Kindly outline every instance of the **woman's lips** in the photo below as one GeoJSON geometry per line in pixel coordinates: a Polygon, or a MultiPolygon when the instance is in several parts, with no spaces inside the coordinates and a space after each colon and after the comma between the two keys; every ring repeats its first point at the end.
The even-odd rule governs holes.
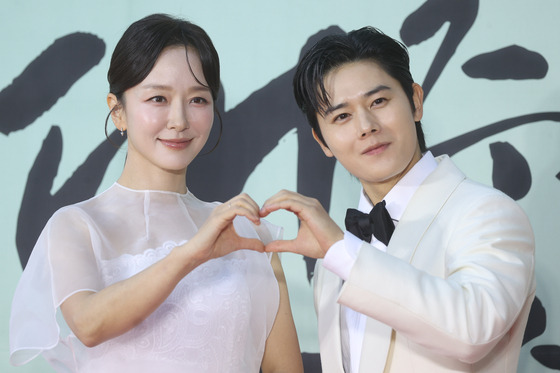
{"type": "Polygon", "coordinates": [[[160,142],[165,146],[173,149],[180,150],[185,148],[189,145],[192,140],[193,139],[160,139],[160,142]]]}

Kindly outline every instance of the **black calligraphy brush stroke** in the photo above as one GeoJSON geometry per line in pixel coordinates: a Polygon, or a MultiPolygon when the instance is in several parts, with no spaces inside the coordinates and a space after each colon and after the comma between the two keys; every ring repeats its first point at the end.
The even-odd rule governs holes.
{"type": "Polygon", "coordinates": [[[3,89],[0,93],[0,132],[6,135],[10,133],[24,128],[32,123],[40,116],[54,105],[58,99],[64,96],[72,86],[78,80],[93,67],[99,63],[105,52],[105,43],[95,35],[77,32],[67,35],[56,40],[44,51],[28,65],[20,75],[13,80],[12,84],[3,89]]]}
{"type": "Polygon", "coordinates": [[[556,177],[559,181],[560,179],[560,171],[557,175],[556,173],[556,177]]]}
{"type": "MultiPolygon", "coordinates": [[[[187,184],[190,190],[198,197],[204,200],[215,200],[224,201],[241,192],[248,177],[267,154],[275,148],[282,137],[304,119],[292,98],[290,79],[292,70],[269,82],[265,87],[255,92],[237,106],[222,115],[223,123],[223,133],[218,147],[209,154],[198,157],[189,167],[187,174],[187,184]]],[[[213,146],[213,140],[216,135],[212,133],[208,144],[213,146]]],[[[214,131],[219,126],[214,123],[214,131]]]]}
{"type": "Polygon", "coordinates": [[[478,142],[489,137],[525,124],[534,123],[542,121],[551,121],[560,122],[560,112],[544,112],[540,113],[536,113],[505,119],[485,126],[442,142],[429,148],[434,155],[448,154],[450,156],[469,147],[478,142]]]}
{"type": "Polygon", "coordinates": [[[531,355],[540,363],[546,367],[552,369],[556,370],[560,370],[560,346],[556,345],[539,345],[541,346],[536,346],[531,349],[531,355]]]}
{"type": "Polygon", "coordinates": [[[304,367],[304,372],[315,372],[317,373],[322,372],[322,368],[320,358],[320,354],[318,353],[309,353],[303,352],[301,353],[304,367]]]}
{"type": "Polygon", "coordinates": [[[56,176],[62,153],[62,138],[60,128],[56,126],[53,126],[46,137],[33,165],[29,172],[27,181],[19,213],[16,234],[16,244],[21,264],[24,269],[37,239],[45,224],[55,210],[50,192],[53,185],[53,181],[56,176]]]}
{"type": "Polygon", "coordinates": [[[538,297],[535,297],[533,302],[531,308],[522,343],[524,345],[535,338],[541,335],[545,332],[546,326],[546,311],[538,297]]]}
{"type": "Polygon", "coordinates": [[[548,71],[548,64],[545,58],[540,54],[516,45],[512,45],[495,51],[479,55],[472,58],[462,65],[462,69],[466,75],[472,78],[483,78],[491,80],[501,80],[510,79],[514,80],[541,79],[545,77],[548,71]]]}
{"type": "Polygon", "coordinates": [[[532,177],[529,165],[524,156],[508,142],[495,142],[489,145],[491,155],[493,162],[492,181],[495,188],[500,190],[515,200],[519,200],[525,196],[530,190],[532,183],[532,177]]]}
{"type": "Polygon", "coordinates": [[[400,30],[401,40],[408,46],[416,45],[431,38],[443,25],[444,23],[449,22],[449,28],[444,38],[429,69],[422,85],[424,92],[424,98],[426,98],[440,76],[444,68],[455,53],[458,46],[475,21],[478,12],[479,0],[473,0],[452,1],[446,0],[428,0],[415,11],[406,18],[400,30]]]}
{"type": "MultiPolygon", "coordinates": [[[[264,157],[276,147],[280,139],[292,129],[296,127],[298,139],[298,173],[297,188],[298,192],[316,197],[328,211],[330,203],[331,185],[324,180],[331,180],[334,171],[335,161],[326,157],[311,135],[311,128],[295,102],[292,91],[292,81],[295,67],[271,81],[264,87],[256,91],[240,104],[223,115],[223,134],[219,145],[212,153],[198,157],[189,167],[187,174],[187,184],[194,194],[204,200],[217,200],[224,201],[241,192],[247,179],[264,157]]],[[[312,35],[302,49],[301,55],[321,38],[327,35],[342,32],[340,28],[333,26],[312,35]]],[[[216,124],[210,139],[216,138],[216,124]]],[[[220,97],[218,101],[222,106],[224,100],[220,97]]],[[[209,148],[214,144],[213,140],[209,140],[209,148]]]]}
{"type": "Polygon", "coordinates": [[[45,224],[55,211],[64,206],[88,199],[95,195],[111,160],[124,140],[115,130],[111,135],[111,143],[107,140],[102,142],[75,171],[71,176],[56,193],[51,194],[54,179],[57,174],[62,152],[62,138],[60,128],[54,125],[46,137],[33,165],[29,173],[19,213],[16,234],[16,244],[21,264],[24,269],[30,254],[45,224]]]}

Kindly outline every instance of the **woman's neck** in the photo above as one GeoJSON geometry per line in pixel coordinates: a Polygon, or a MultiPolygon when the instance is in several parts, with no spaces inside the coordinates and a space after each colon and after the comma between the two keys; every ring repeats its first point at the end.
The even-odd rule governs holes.
{"type": "Polygon", "coordinates": [[[130,189],[143,190],[157,190],[174,192],[183,194],[187,192],[186,179],[186,170],[176,171],[158,170],[160,171],[153,173],[145,172],[138,172],[126,166],[118,180],[118,183],[130,189]]]}

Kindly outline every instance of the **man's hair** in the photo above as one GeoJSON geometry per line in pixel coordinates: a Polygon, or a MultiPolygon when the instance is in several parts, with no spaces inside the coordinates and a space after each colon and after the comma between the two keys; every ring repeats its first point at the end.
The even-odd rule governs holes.
{"type": "MultiPolygon", "coordinates": [[[[344,64],[366,60],[372,61],[378,64],[386,73],[399,82],[409,100],[413,113],[415,109],[413,98],[413,81],[409,66],[409,57],[406,45],[386,35],[375,27],[364,27],[345,34],[338,34],[326,36],[305,53],[297,67],[293,82],[293,87],[296,103],[306,116],[309,123],[323,144],[327,146],[320,130],[317,115],[324,115],[326,109],[330,108],[329,96],[324,85],[324,80],[328,73],[344,64]]],[[[417,139],[422,152],[426,151],[425,139],[420,122],[416,122],[417,139]]]]}

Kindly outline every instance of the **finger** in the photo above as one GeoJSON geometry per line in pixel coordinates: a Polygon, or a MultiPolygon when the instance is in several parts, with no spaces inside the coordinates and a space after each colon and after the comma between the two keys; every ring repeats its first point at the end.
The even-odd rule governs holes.
{"type": "Polygon", "coordinates": [[[236,205],[243,206],[247,208],[254,209],[258,212],[259,207],[257,203],[247,194],[246,193],[242,193],[239,195],[234,197],[225,203],[228,203],[232,205],[236,205]]]}
{"type": "Polygon", "coordinates": [[[244,216],[255,223],[258,223],[260,220],[260,216],[258,212],[258,208],[253,205],[245,203],[240,200],[232,200],[222,204],[215,209],[216,218],[219,216],[221,220],[231,222],[237,216],[244,216]]]}
{"type": "Polygon", "coordinates": [[[289,197],[276,199],[270,201],[263,205],[260,211],[260,216],[263,217],[275,211],[281,210],[285,210],[294,213],[299,216],[300,213],[310,206],[309,202],[305,199],[301,198],[301,196],[295,196],[292,198],[289,197]]]}
{"type": "Polygon", "coordinates": [[[267,252],[287,252],[300,253],[298,252],[297,251],[297,247],[294,240],[277,240],[271,242],[266,245],[265,244],[264,250],[267,252]]]}
{"type": "Polygon", "coordinates": [[[285,209],[293,212],[290,208],[290,206],[295,206],[298,204],[302,204],[306,197],[305,197],[298,193],[286,190],[282,190],[277,193],[271,197],[267,199],[263,205],[260,210],[260,215],[265,216],[269,214],[274,211],[281,209],[285,209]]]}
{"type": "Polygon", "coordinates": [[[243,193],[239,195],[239,197],[240,199],[249,206],[256,211],[257,211],[261,208],[260,207],[248,194],[244,193],[243,193]]]}
{"type": "Polygon", "coordinates": [[[240,237],[237,245],[236,250],[240,250],[243,249],[256,251],[260,252],[264,252],[265,248],[264,244],[260,240],[252,238],[246,238],[240,237]]]}
{"type": "MultiPolygon", "coordinates": [[[[256,224],[260,224],[260,215],[259,211],[260,209],[257,203],[250,197],[244,193],[240,195],[233,198],[229,201],[223,204],[227,206],[228,210],[233,210],[238,215],[244,216],[256,224]]],[[[233,211],[229,211],[230,213],[233,211]]]]}
{"type": "Polygon", "coordinates": [[[278,201],[284,200],[288,198],[295,198],[298,196],[303,196],[299,194],[299,193],[283,189],[278,192],[266,200],[263,205],[272,204],[273,204],[278,201]]]}

